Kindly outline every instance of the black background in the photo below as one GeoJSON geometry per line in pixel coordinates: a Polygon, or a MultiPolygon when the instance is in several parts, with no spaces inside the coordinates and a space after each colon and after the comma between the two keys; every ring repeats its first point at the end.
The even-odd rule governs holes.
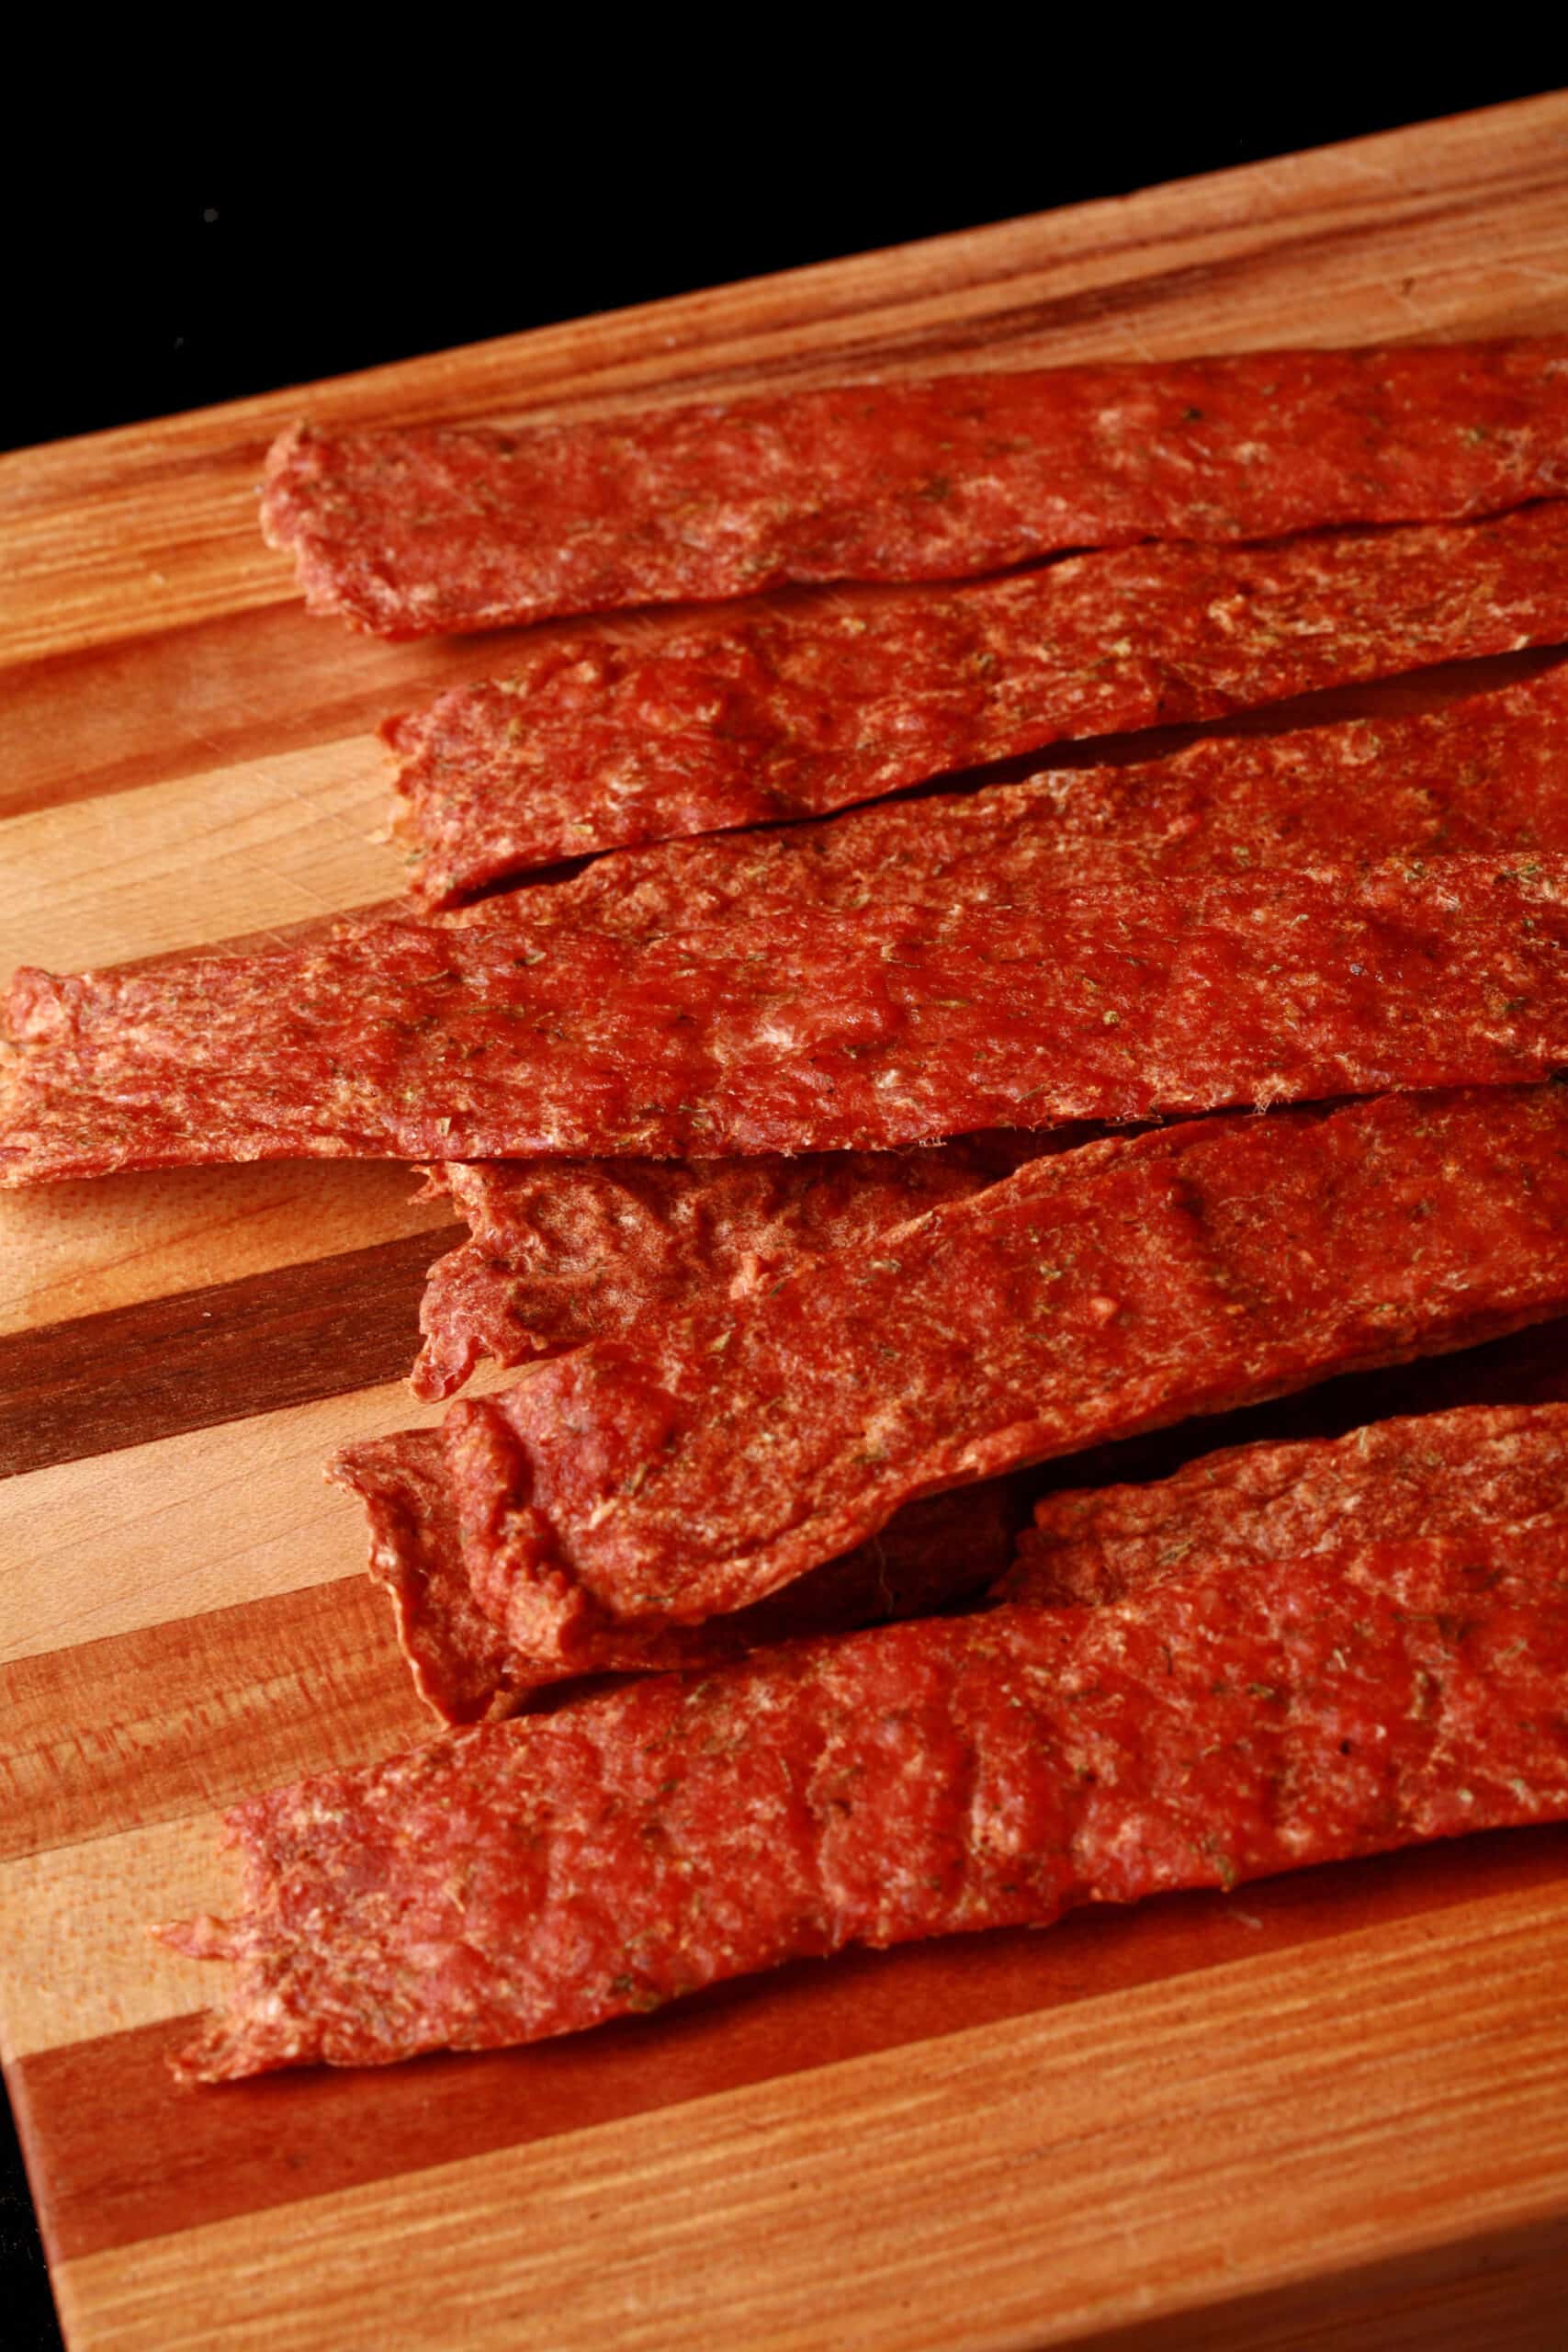
{"type": "Polygon", "coordinates": [[[51,440],[658,297],[1131,189],[1537,92],[1568,80],[1568,29],[1507,69],[1379,72],[1361,55],[1353,71],[1278,60],[1256,87],[1171,42],[1123,88],[1124,64],[1109,47],[1091,70],[1066,74],[1042,42],[1031,59],[915,73],[906,62],[846,97],[825,62],[820,82],[797,60],[776,70],[782,86],[724,107],[665,72],[657,106],[638,107],[626,68],[603,142],[587,143],[579,127],[574,77],[558,63],[514,128],[408,157],[408,91],[379,140],[351,119],[308,172],[284,138],[267,168],[238,166],[226,153],[184,174],[165,168],[166,136],[149,135],[159,165],[83,183],[77,148],[29,181],[23,233],[10,241],[0,313],[15,322],[11,360],[0,372],[0,447],[51,440]]]}
{"type": "MultiPolygon", "coordinates": [[[[1447,71],[1377,62],[1343,39],[1316,43],[1324,62],[1258,45],[1256,19],[1245,51],[1166,35],[1156,56],[1123,14],[1098,51],[1064,59],[1046,38],[998,52],[1004,18],[976,19],[991,50],[966,66],[901,53],[851,89],[838,53],[732,62],[712,46],[684,72],[618,58],[610,94],[593,85],[617,36],[609,18],[585,28],[578,51],[518,63],[468,53],[466,95],[443,72],[368,98],[358,124],[333,117],[325,93],[313,135],[308,72],[278,89],[279,126],[265,168],[159,133],[115,170],[84,177],[80,143],[62,140],[12,201],[6,302],[13,340],[0,379],[0,447],[52,440],[702,287],[1100,197],[1551,89],[1568,80],[1568,33],[1531,42],[1492,72],[1459,54],[1447,71]],[[433,114],[460,135],[426,137],[433,114]]],[[[16,2352],[58,2345],[16,2149],[0,2145],[0,2333],[16,2352]]]]}

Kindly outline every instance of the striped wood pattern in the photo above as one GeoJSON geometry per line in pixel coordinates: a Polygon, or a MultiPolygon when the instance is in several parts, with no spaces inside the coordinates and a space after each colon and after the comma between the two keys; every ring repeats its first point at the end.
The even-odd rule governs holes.
{"type": "MultiPolygon", "coordinates": [[[[248,1787],[402,1743],[422,1726],[360,1567],[358,1518],[318,1476],[331,1444],[400,1421],[420,1278],[450,1223],[396,1168],[315,1165],[129,1178],[0,1204],[0,1943],[6,2053],[73,2351],[243,2347],[966,2346],[1526,2347],[1562,2342],[1568,2264],[1568,1832],[1526,1833],[1013,1937],[807,1967],[558,2048],[179,2095],[161,2062],[207,1991],[201,1970],[148,1944],[143,1920],[227,1900],[214,1814],[248,1787]]],[[[0,459],[7,763],[0,783],[0,961],[99,962],[291,927],[396,892],[376,718],[505,654],[494,642],[388,649],[306,621],[254,528],[254,483],[266,438],[301,402],[289,393],[0,459]]],[[[314,411],[336,420],[570,413],[883,365],[1055,359],[1568,326],[1568,98],[1556,97],[368,373],[311,391],[314,411]]],[[[1485,1357],[1497,1394],[1557,1390],[1565,1364],[1560,1329],[1485,1357]]],[[[1458,1362],[1409,1394],[1465,1393],[1482,1375],[1458,1362]]],[[[1323,1409],[1374,1409],[1407,1394],[1393,1382],[1323,1409]]]]}

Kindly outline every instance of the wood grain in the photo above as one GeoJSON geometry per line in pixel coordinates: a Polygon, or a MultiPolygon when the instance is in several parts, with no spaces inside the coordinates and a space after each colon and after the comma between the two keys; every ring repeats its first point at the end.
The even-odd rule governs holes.
{"type": "MultiPolygon", "coordinates": [[[[565,2039],[530,2050],[436,2057],[378,2074],[273,2076],[242,2098],[182,2094],[165,2063],[192,2028],[188,2016],[159,2016],[114,2034],[83,2040],[79,2028],[104,2005],[97,1984],[92,2011],[62,2002],[36,2018],[15,2077],[49,2153],[51,2230],[62,2256],[93,2253],[186,2225],[194,2178],[207,2180],[206,2219],[244,2213],[545,2139],[885,2050],[919,2048],[931,2039],[1242,1962],[1258,1963],[1311,1943],[1436,1915],[1483,1890],[1490,1901],[1551,1887],[1568,1859],[1568,1837],[1555,1830],[1483,1839],[1462,1859],[1447,1848],[1246,1890],[1246,1894],[1175,1896],[1135,1914],[1112,1908],[1078,1915],[1047,1937],[1025,1931],[787,1968],[766,1984],[720,1987],[660,2019],[623,2020],[590,2039],[565,2039]],[[126,2130],[106,2133],[99,2120],[111,2106],[126,2130]]],[[[92,1910],[79,1855],[21,1876],[29,1899],[47,1916],[92,1910]]]]}
{"type": "Polygon", "coordinates": [[[348,1250],[441,1228],[450,1221],[451,1204],[445,1197],[423,1201],[405,1164],[366,1162],[271,1162],[245,1167],[121,1175],[94,1185],[65,1184],[9,1195],[0,1204],[0,1338],[231,1279],[333,1257],[348,1250]]]}
{"type": "Polygon", "coordinates": [[[427,1736],[429,1723],[399,1656],[389,1611],[363,1573],[208,1611],[197,1617],[140,1628],[0,1665],[0,1704],[6,1728],[0,1774],[0,1861],[231,1804],[248,1793],[306,1773],[368,1761],[427,1736]]]}
{"type": "Polygon", "coordinates": [[[1568,2024],[1561,2001],[1562,1890],[1509,1896],[1336,1939],[1274,1956],[1185,1976],[924,2041],[918,2069],[897,2049],[564,2134],[301,2199],[288,2208],[288,2263],[271,2208],[60,2263],[56,2276],[67,2321],[127,2352],[260,2344],[291,2352],[320,2345],[499,2347],[532,2332],[563,2351],[613,2342],[631,2352],[710,2341],[761,2347],[867,2341],[896,2347],[1061,2346],[1150,2316],[1201,2313],[1280,2280],[1437,2253],[1460,2238],[1548,2222],[1568,2196],[1568,2120],[1560,2094],[1568,2024]],[[190,2280],[204,2280],[193,2327],[190,2280]]]}
{"type": "Polygon", "coordinates": [[[426,1274],[434,1259],[465,1238],[466,1227],[451,1227],[19,1332],[0,1355],[0,1478],[406,1377],[419,1343],[418,1314],[426,1274]]]}
{"type": "Polygon", "coordinates": [[[131,1447],[112,1455],[107,1471],[92,1458],[56,1465],[0,1483],[0,1556],[6,1562],[0,1660],[44,1655],[133,1630],[190,1619],[248,1599],[292,1591],[364,1572],[364,1531],[359,1510],[345,1494],[325,1485],[321,1464],[336,1447],[400,1425],[429,1425],[437,1411],[413,1411],[400,1382],[131,1447]]]}
{"type": "MultiPolygon", "coordinates": [[[[216,1815],[244,1791],[406,1742],[423,1726],[364,1566],[360,1515],[319,1476],[334,1443],[417,1420],[401,1383],[421,1261],[442,1247],[450,1204],[412,1199],[408,1170],[372,1163],[125,1178],[0,1202],[0,1375],[14,1474],[0,1486],[0,2018],[73,2352],[174,2347],[788,2346],[1197,2347],[1528,2347],[1568,2341],[1567,1832],[1517,1834],[1007,1937],[805,1968],[567,2044],[355,2076],[310,2075],[203,2094],[176,2094],[162,2063],[209,1973],[146,1940],[145,1920],[232,1900],[216,1815]]],[[[254,484],[269,435],[301,405],[334,421],[571,413],[836,373],[1568,327],[1568,96],[1561,96],[602,319],[0,460],[0,682],[10,722],[0,796],[0,967],[126,960],[314,924],[399,888],[377,721],[387,709],[504,663],[506,639],[388,649],[307,620],[254,527],[254,484]]],[[[1074,1477],[1153,1474],[1196,1444],[1485,1393],[1563,1394],[1568,1324],[1483,1352],[1082,1461],[1074,1477]]],[[[1439,698],[1507,673],[1505,663],[1248,718],[1249,728],[1439,698]]]]}

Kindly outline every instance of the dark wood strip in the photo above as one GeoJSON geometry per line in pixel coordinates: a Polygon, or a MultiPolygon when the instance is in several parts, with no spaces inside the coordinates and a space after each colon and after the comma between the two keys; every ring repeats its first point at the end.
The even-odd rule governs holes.
{"type": "Polygon", "coordinates": [[[795,1965],[765,1979],[720,1988],[659,2014],[515,2052],[442,2056],[386,2069],[285,2074],[238,2086],[190,2090],[175,2086],[165,2062],[192,2030],[189,2018],[33,2054],[10,2071],[52,2259],[61,2260],[547,2138],[835,2063],[1308,1944],[1448,1907],[1529,1890],[1568,1875],[1568,1826],[1491,1835],[1247,1886],[1074,1916],[1045,1933],[1009,1932],[795,1965]]]}
{"type": "Polygon", "coordinates": [[[1561,2213],[1527,2223],[1487,2227],[1455,2242],[1405,2248],[1392,2256],[1301,2282],[1096,2335],[1092,2352],[1563,2352],[1564,2277],[1568,2275],[1568,2216],[1561,2213]]]}
{"type": "Polygon", "coordinates": [[[425,1738],[433,1729],[398,1651],[390,1609],[367,1578],[355,1577],[0,1665],[0,1719],[6,1727],[0,1762],[0,1861],[233,1804],[254,1791],[324,1770],[363,1763],[425,1738]]]}
{"type": "Polygon", "coordinates": [[[453,1226],[8,1336],[0,1341],[0,1476],[6,1476],[383,1383],[406,1374],[416,1351],[418,1310],[426,1272],[436,1258],[462,1239],[467,1228],[453,1226]]]}

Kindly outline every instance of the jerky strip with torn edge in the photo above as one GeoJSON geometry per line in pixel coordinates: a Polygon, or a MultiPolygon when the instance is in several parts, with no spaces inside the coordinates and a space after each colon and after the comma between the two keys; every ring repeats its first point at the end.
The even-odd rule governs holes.
{"type": "Polygon", "coordinates": [[[1048,1924],[1075,1905],[1240,1882],[1462,1833],[1568,1815],[1568,1522],[1324,1555],[1192,1574],[1100,1609],[1007,1609],[787,1646],[705,1677],[661,1677],[534,1719],[471,1730],[355,1771],[333,1773],[245,1802],[227,1817],[244,1860],[243,1906],[231,1924],[205,1917],[160,1930],[179,1951],[238,1964],[227,2007],[175,2064],[185,2080],[224,2080],[299,2064],[385,2064],[434,2049],[487,2049],[576,2030],[789,1961],[983,1928],[1048,1924]]]}
{"type": "Polygon", "coordinates": [[[268,452],[261,519],[269,544],[293,553],[309,607],[393,639],[484,628],[655,602],[713,600],[789,582],[922,580],[992,571],[1061,549],[1156,538],[1248,539],[1337,522],[1425,519],[1489,513],[1568,490],[1568,336],[1436,345],[1307,351],[873,380],[515,428],[419,426],[343,433],[296,424],[268,452]]]}
{"type": "MultiPolygon", "coordinates": [[[[744,920],[768,901],[843,914],[883,903],[988,904],[1111,875],[1150,876],[1305,864],[1327,855],[1568,851],[1568,663],[1547,673],[1415,717],[1358,720],[1271,737],[1202,741],[1163,760],[1037,777],[977,792],[883,806],[795,827],[609,854],[571,880],[529,891],[529,920],[649,939],[670,928],[744,920]]],[[[507,1366],[626,1328],[656,1302],[670,1312],[709,1283],[747,1288],[773,1278],[793,1257],[860,1242],[946,1198],[965,1197],[1037,1148],[994,1136],[899,1153],[721,1160],[679,1166],[625,1160],[451,1162],[431,1171],[471,1227],[471,1238],[432,1268],[420,1314],[423,1342],[412,1385],[426,1398],[454,1395],[482,1355],[507,1366]]]]}
{"type": "MultiPolygon", "coordinates": [[[[788,1638],[829,1633],[940,1611],[997,1582],[1010,1566],[1027,1514],[1026,1481],[1001,1478],[927,1497],[897,1510],[881,1532],[752,1604],[695,1626],[666,1626],[606,1635],[594,1650],[593,1671],[640,1673],[717,1667],[788,1638]]],[[[459,1505],[441,1430],[432,1429],[361,1442],[338,1458],[333,1473],[364,1502],[371,1532],[370,1573],[391,1600],[399,1642],[420,1698],[446,1724],[505,1717],[561,1679],[559,1666],[523,1658],[477,1602],[468,1579],[459,1505]]]]}
{"type": "Polygon", "coordinates": [[[422,1398],[447,1397],[462,1385],[481,1356],[509,1366],[626,1329],[648,1313],[677,1314],[707,1291],[739,1298],[773,1281],[795,1260],[829,1250],[857,1249],[934,1206],[969,1197],[1028,1160],[1082,1139],[1078,1130],[1060,1129],[1043,1138],[1002,1133],[888,1153],[833,1153],[682,1162],[620,1159],[454,1161],[431,1170],[428,1192],[450,1193],[472,1236],[432,1266],[421,1306],[422,1348],[410,1385],[422,1398]]]}
{"type": "Polygon", "coordinates": [[[1477,524],[1328,535],[1229,550],[1159,545],[1069,560],[1040,572],[955,589],[873,593],[752,610],[658,636],[578,635],[531,648],[508,677],[450,689],[423,711],[382,729],[399,761],[400,831],[423,856],[411,886],[428,906],[446,906],[501,877],[597,850],[828,813],[900,787],[1070,740],[1214,718],[1324,688],[1568,638],[1568,501],[1477,524]]]}
{"type": "Polygon", "coordinates": [[[1501,1335],[1568,1308],[1568,1091],[1548,1088],[1376,1099],[1340,1110],[1195,1122],[1036,1161],[969,1201],[937,1209],[864,1249],[807,1260],[766,1292],[738,1302],[713,1295],[546,1363],[504,1393],[451,1407],[439,1432],[346,1449],[333,1471],[348,1487],[371,1490],[406,1463],[410,1506],[402,1532],[379,1524],[378,1573],[424,1594],[404,1619],[457,1618],[469,1605],[502,1632],[517,1660],[565,1675],[629,1659],[633,1642],[745,1609],[875,1534],[902,1505],[1113,1438],[1281,1395],[1349,1370],[1393,1364],[1501,1335]]]}
{"type": "Polygon", "coordinates": [[[1339,1438],[1248,1444],[1204,1455],[1162,1481],[1051,1494],[1036,1504],[1034,1526],[1021,1538],[1017,1564],[998,1587],[999,1597],[1037,1605],[1089,1604],[1114,1600],[1159,1578],[1182,1574],[1189,1562],[1291,1560],[1326,1548],[1523,1523],[1568,1511],[1568,1403],[1523,1406],[1483,1405],[1377,1421],[1339,1438]]]}
{"type": "Polygon", "coordinates": [[[0,1086],[0,1182],[15,1184],[114,1170],[302,1155],[480,1159],[541,1154],[682,1157],[894,1147],[993,1127],[1034,1127],[1404,1089],[1540,1080],[1568,1060],[1568,856],[1475,857],[1088,887],[1039,895],[1024,907],[897,908],[837,917],[767,907],[748,921],[642,942],[528,928],[525,910],[507,905],[483,923],[354,922],[315,945],[58,979],[24,971],[12,986],[10,1074],[0,1086]]]}

